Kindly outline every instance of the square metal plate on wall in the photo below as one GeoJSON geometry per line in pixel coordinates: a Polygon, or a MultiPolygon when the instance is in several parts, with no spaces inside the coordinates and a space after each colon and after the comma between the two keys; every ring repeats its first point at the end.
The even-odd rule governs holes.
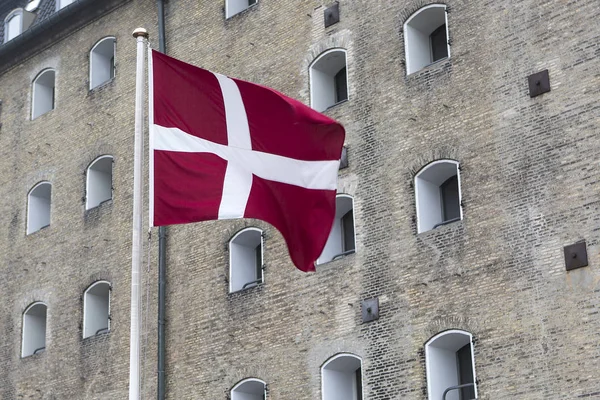
{"type": "Polygon", "coordinates": [[[379,302],[377,297],[373,298],[367,299],[361,301],[362,321],[364,323],[373,321],[379,318],[379,302]]]}
{"type": "Polygon", "coordinates": [[[533,74],[528,77],[529,89],[530,97],[535,97],[542,94],[550,91],[549,73],[548,70],[544,70],[537,73],[533,74]]]}
{"type": "Polygon", "coordinates": [[[325,9],[324,14],[324,24],[325,28],[326,28],[338,22],[339,22],[340,18],[339,11],[339,3],[336,2],[325,9]]]}
{"type": "Polygon", "coordinates": [[[588,259],[587,255],[586,242],[585,241],[564,247],[564,253],[566,270],[568,271],[579,268],[588,266],[588,259]]]}

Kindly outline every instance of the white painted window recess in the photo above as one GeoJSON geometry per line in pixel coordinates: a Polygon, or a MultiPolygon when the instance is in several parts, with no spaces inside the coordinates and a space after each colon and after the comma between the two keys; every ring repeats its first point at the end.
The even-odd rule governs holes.
{"type": "Polygon", "coordinates": [[[332,261],[348,254],[355,252],[355,229],[353,209],[353,199],[350,195],[341,194],[336,197],[336,214],[332,228],[324,249],[321,255],[317,260],[317,264],[321,264],[332,261]]]}
{"type": "Polygon", "coordinates": [[[31,189],[28,195],[27,224],[27,235],[35,232],[50,225],[51,209],[51,194],[52,186],[48,181],[39,183],[31,189]]]}
{"type": "Polygon", "coordinates": [[[47,306],[41,302],[36,302],[29,306],[23,313],[22,340],[22,346],[21,357],[27,357],[44,351],[46,346],[47,306]]]}
{"type": "Polygon", "coordinates": [[[309,68],[310,87],[311,107],[318,111],[322,111],[348,99],[348,83],[346,60],[346,50],[342,49],[331,49],[318,56],[313,62],[309,68]]]}
{"type": "Polygon", "coordinates": [[[425,346],[428,400],[441,400],[446,391],[446,400],[468,400],[477,398],[477,391],[472,336],[469,332],[457,330],[450,330],[438,334],[429,340],[425,346]]]}
{"type": "Polygon", "coordinates": [[[234,292],[255,286],[263,282],[263,248],[262,231],[257,228],[246,228],[235,235],[229,242],[230,264],[230,292],[234,292]]]}
{"type": "Polygon", "coordinates": [[[225,8],[226,18],[229,18],[239,13],[256,4],[257,4],[257,0],[225,0],[225,8]]]}
{"type": "Polygon", "coordinates": [[[96,43],[90,52],[90,90],[95,88],[113,79],[115,75],[115,65],[116,39],[113,37],[108,37],[102,39],[96,43]]]}
{"type": "Polygon", "coordinates": [[[322,390],[322,400],[363,400],[362,375],[362,360],[357,356],[350,354],[338,354],[327,361],[321,368],[322,390]]]}
{"type": "Polygon", "coordinates": [[[231,400],[266,400],[266,383],[261,380],[253,378],[249,378],[240,382],[234,386],[231,391],[231,400]]]}
{"type": "Polygon", "coordinates": [[[415,177],[415,189],[418,231],[419,233],[434,229],[442,225],[457,221],[462,219],[461,192],[459,162],[452,160],[438,160],[429,164],[420,170],[415,177]]]}
{"type": "Polygon", "coordinates": [[[90,337],[109,332],[110,326],[110,283],[106,281],[99,281],[92,284],[84,293],[83,334],[83,338],[90,337]]]}
{"type": "Polygon", "coordinates": [[[35,119],[44,114],[54,109],[55,107],[55,71],[52,69],[48,69],[41,72],[35,79],[33,83],[32,110],[32,119],[35,119]]]}
{"type": "Polygon", "coordinates": [[[406,57],[407,75],[414,73],[433,63],[450,57],[450,48],[448,40],[448,29],[446,7],[444,4],[431,4],[420,9],[409,18],[404,25],[405,51],[406,57]]]}
{"type": "Polygon", "coordinates": [[[109,155],[98,157],[98,158],[91,163],[87,170],[86,178],[86,210],[97,207],[101,204],[112,199],[112,183],[113,157],[109,155]]]}

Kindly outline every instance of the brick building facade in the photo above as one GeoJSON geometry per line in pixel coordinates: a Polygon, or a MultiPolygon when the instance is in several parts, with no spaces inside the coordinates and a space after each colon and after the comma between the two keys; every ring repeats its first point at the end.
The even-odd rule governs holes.
{"type": "MultiPolygon", "coordinates": [[[[442,4],[420,0],[386,1],[340,0],[338,23],[331,2],[312,0],[259,0],[247,7],[234,0],[208,1],[170,0],[165,3],[166,50],[169,55],[213,71],[272,87],[307,104],[315,103],[315,59],[335,48],[345,57],[347,97],[323,112],[345,125],[348,168],[340,169],[338,191],[352,198],[356,251],[317,266],[317,273],[306,274],[294,269],[281,235],[266,223],[253,220],[215,221],[167,228],[166,374],[168,399],[237,399],[231,389],[249,377],[266,382],[266,399],[340,399],[327,394],[327,371],[339,354],[358,359],[361,367],[353,385],[362,386],[362,399],[431,399],[446,387],[435,380],[438,347],[455,353],[462,336],[472,350],[478,399],[553,399],[600,398],[599,332],[600,148],[600,4],[596,1],[512,1],[480,2],[450,0],[442,4]],[[262,283],[230,293],[230,239],[247,226],[262,230],[262,283]],[[445,26],[448,57],[420,66],[410,37],[439,16],[445,26]],[[433,182],[446,200],[440,179],[456,176],[458,188],[458,218],[428,222],[425,185],[433,182]],[[573,258],[563,248],[585,242],[587,266],[566,271],[573,258]],[[364,322],[362,301],[378,299],[379,319],[364,322]],[[545,82],[527,77],[547,69],[551,91],[531,97],[545,82]]],[[[0,5],[0,101],[0,274],[0,399],[126,399],[128,383],[135,44],[130,32],[139,25],[149,30],[151,46],[158,48],[157,4],[152,0],[78,0],[69,5],[48,1],[9,0],[0,5]],[[84,338],[84,304],[88,287],[96,282],[110,283],[110,329],[84,338]],[[112,156],[111,197],[96,207],[88,207],[90,167],[99,156],[112,156]],[[102,38],[114,38],[113,75],[90,90],[90,53],[102,38]],[[24,316],[39,317],[45,307],[45,348],[32,355],[24,353],[24,316]],[[31,196],[44,200],[47,192],[33,192],[39,183],[49,183],[49,226],[30,230],[31,196]],[[35,115],[35,91],[44,71],[52,71],[54,90],[48,112],[35,115]],[[20,9],[23,22],[30,11],[35,18],[8,42],[11,18],[20,9]]],[[[154,228],[144,258],[143,394],[146,399],[156,397],[157,236],[154,228]]]]}

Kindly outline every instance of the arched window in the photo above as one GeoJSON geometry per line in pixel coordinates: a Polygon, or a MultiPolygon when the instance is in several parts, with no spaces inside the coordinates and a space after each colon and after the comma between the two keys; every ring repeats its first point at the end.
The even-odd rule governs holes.
{"type": "Polygon", "coordinates": [[[231,390],[231,400],[266,400],[266,384],[264,381],[254,378],[249,378],[240,382],[234,386],[231,390]]]}
{"type": "Polygon", "coordinates": [[[322,390],[322,400],[363,400],[362,375],[362,362],[360,358],[351,354],[338,354],[327,361],[321,368],[322,390]]]}
{"type": "Polygon", "coordinates": [[[107,37],[96,43],[90,52],[90,90],[93,89],[110,80],[115,77],[115,62],[116,40],[114,37],[107,37]]]}
{"type": "Polygon", "coordinates": [[[39,183],[31,189],[28,195],[27,227],[27,234],[30,234],[50,225],[51,207],[51,192],[52,186],[48,181],[39,183]]]}
{"type": "Polygon", "coordinates": [[[57,11],[69,5],[75,1],[76,0],[56,0],[56,3],[57,11]]]}
{"type": "Polygon", "coordinates": [[[316,59],[313,62],[309,68],[311,105],[316,111],[323,111],[332,106],[348,99],[347,75],[346,60],[346,50],[342,49],[333,49],[323,53],[316,59]]]}
{"type": "Polygon", "coordinates": [[[86,194],[86,210],[99,206],[102,203],[112,199],[112,176],[113,156],[106,155],[98,158],[91,163],[87,171],[86,194]]]}
{"type": "Polygon", "coordinates": [[[8,14],[4,21],[4,43],[8,42],[18,36],[22,33],[29,28],[36,15],[20,8],[14,10],[8,14]]]}
{"type": "Polygon", "coordinates": [[[435,228],[441,225],[460,220],[462,219],[461,196],[459,165],[457,161],[451,160],[439,160],[431,163],[420,170],[415,177],[415,188],[418,232],[424,232],[435,228]]]}
{"type": "Polygon", "coordinates": [[[110,328],[110,283],[105,281],[98,281],[89,286],[84,293],[83,314],[83,337],[85,338],[108,332],[110,328]]]}
{"type": "Polygon", "coordinates": [[[230,262],[230,292],[234,292],[258,285],[263,282],[263,254],[262,231],[257,228],[246,228],[235,235],[229,242],[230,262]]]}
{"type": "Polygon", "coordinates": [[[341,194],[336,197],[336,214],[330,234],[324,249],[321,255],[317,261],[317,264],[322,264],[333,260],[344,255],[355,252],[355,234],[353,208],[353,197],[341,194]]]}
{"type": "Polygon", "coordinates": [[[43,302],[36,302],[29,306],[23,313],[22,340],[22,357],[27,357],[45,350],[46,342],[47,307],[43,302]]]}
{"type": "Polygon", "coordinates": [[[225,8],[226,18],[229,18],[239,13],[256,4],[258,0],[225,0],[225,8]]]}
{"type": "Polygon", "coordinates": [[[47,69],[40,73],[35,79],[33,83],[32,120],[54,109],[55,105],[55,71],[52,69],[47,69]]]}
{"type": "Polygon", "coordinates": [[[427,378],[428,400],[441,400],[446,392],[445,400],[477,399],[477,390],[475,376],[475,368],[473,352],[472,337],[470,333],[458,330],[449,330],[436,335],[427,342],[425,347],[427,378]]]}
{"type": "Polygon", "coordinates": [[[409,18],[404,25],[404,30],[407,74],[411,74],[420,70],[430,64],[449,57],[450,53],[450,49],[448,43],[448,36],[446,6],[442,4],[431,4],[420,9],[409,18]]]}

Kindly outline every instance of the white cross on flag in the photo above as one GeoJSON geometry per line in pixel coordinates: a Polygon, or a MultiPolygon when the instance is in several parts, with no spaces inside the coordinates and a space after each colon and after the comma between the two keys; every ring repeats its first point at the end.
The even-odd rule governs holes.
{"type": "Polygon", "coordinates": [[[298,269],[305,271],[314,270],[314,263],[322,252],[334,220],[337,174],[344,138],[344,129],[340,124],[299,102],[269,88],[206,71],[152,50],[150,74],[150,214],[151,227],[218,219],[253,218],[264,220],[277,228],[286,240],[291,258],[298,269]]]}

